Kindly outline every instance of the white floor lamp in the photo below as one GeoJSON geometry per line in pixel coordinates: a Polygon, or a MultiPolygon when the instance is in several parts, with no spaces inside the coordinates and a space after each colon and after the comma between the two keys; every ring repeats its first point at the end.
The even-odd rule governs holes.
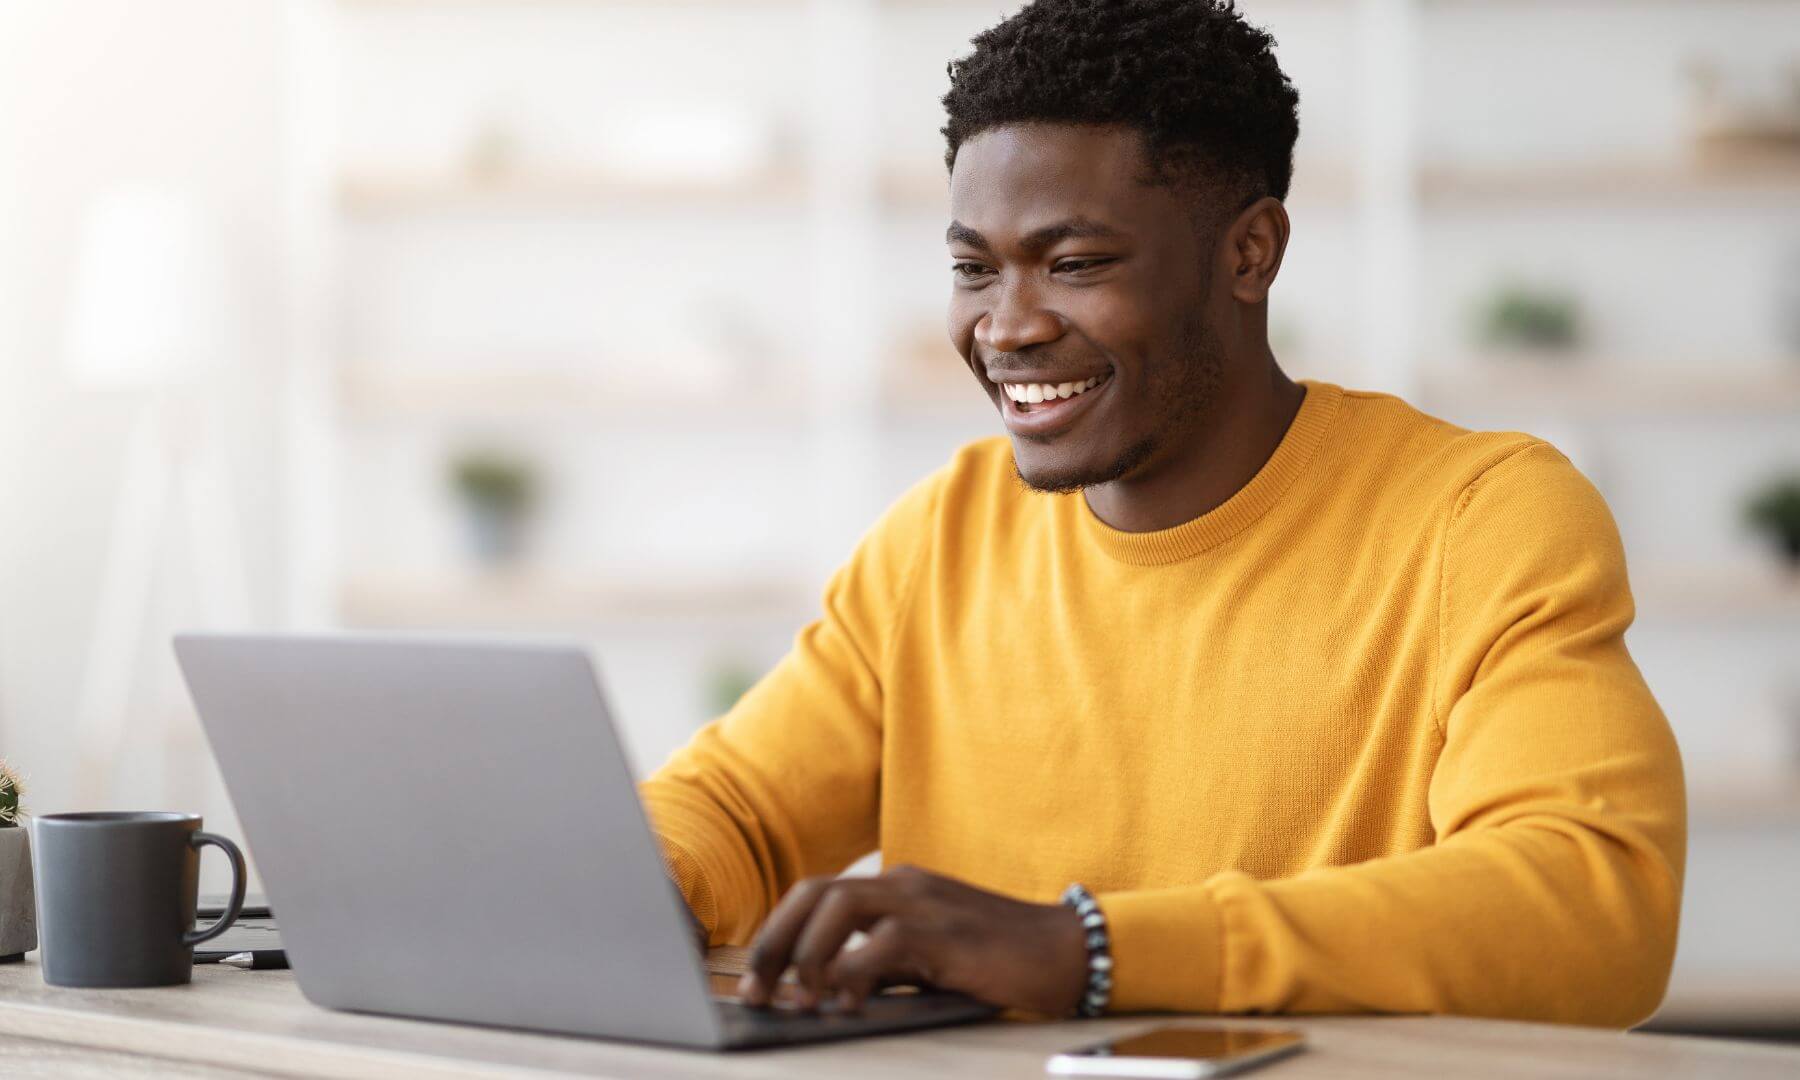
{"type": "Polygon", "coordinates": [[[168,554],[163,549],[164,526],[175,498],[186,523],[185,542],[197,584],[200,615],[207,627],[242,625],[249,617],[248,586],[211,386],[228,354],[231,329],[226,275],[217,232],[194,204],[172,193],[141,188],[116,190],[95,201],[83,226],[71,296],[67,364],[74,383],[87,390],[129,394],[141,399],[129,440],[100,582],[96,617],[78,705],[77,789],[83,806],[104,800],[127,732],[127,721],[157,576],[168,554]]]}

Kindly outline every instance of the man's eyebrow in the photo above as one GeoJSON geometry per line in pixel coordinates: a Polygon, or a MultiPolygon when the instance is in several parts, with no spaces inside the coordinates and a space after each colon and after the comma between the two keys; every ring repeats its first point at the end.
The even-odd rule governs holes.
{"type": "MultiPolygon", "coordinates": [[[[1076,217],[1037,228],[1021,239],[1021,246],[1030,252],[1042,251],[1064,240],[1077,239],[1120,240],[1126,235],[1116,229],[1088,218],[1076,217]]],[[[983,234],[954,220],[946,231],[946,243],[960,243],[985,250],[992,250],[983,234]]]]}
{"type": "Polygon", "coordinates": [[[981,233],[954,220],[946,231],[946,244],[962,244],[984,250],[989,250],[989,245],[981,233]]]}

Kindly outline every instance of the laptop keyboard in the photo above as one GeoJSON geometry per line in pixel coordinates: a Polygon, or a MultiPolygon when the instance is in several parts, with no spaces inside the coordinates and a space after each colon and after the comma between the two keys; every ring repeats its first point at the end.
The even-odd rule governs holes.
{"type": "MultiPolygon", "coordinates": [[[[705,962],[711,996],[715,1001],[732,1004],[743,1004],[737,989],[739,978],[748,968],[750,948],[741,946],[720,946],[709,948],[705,962]]],[[[799,1005],[799,988],[790,972],[783,979],[772,996],[767,1008],[781,1012],[807,1012],[799,1005]]],[[[880,992],[880,998],[891,999],[920,993],[914,987],[892,987],[880,992]]],[[[827,999],[811,1012],[815,1015],[828,1015],[840,1012],[833,1000],[827,999]]]]}

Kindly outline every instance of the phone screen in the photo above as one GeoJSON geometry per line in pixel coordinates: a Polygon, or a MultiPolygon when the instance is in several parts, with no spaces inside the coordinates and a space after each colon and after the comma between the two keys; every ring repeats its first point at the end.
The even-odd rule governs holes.
{"type": "Polygon", "coordinates": [[[1258,1054],[1300,1044],[1301,1035],[1290,1031],[1243,1028],[1162,1027],[1074,1052],[1071,1056],[1103,1058],[1107,1057],[1164,1058],[1195,1060],[1218,1060],[1258,1054]]]}

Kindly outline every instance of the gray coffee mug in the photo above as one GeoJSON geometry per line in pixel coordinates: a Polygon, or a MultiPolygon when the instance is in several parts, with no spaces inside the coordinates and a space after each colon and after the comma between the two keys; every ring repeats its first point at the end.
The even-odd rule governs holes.
{"type": "Polygon", "coordinates": [[[92,812],[42,815],[31,819],[42,974],[48,984],[72,987],[141,987],[185,984],[191,980],[193,947],[224,932],[239,915],[247,882],[243,856],[232,840],[202,831],[199,815],[165,812],[92,812]],[[231,894],[223,916],[205,930],[192,930],[197,906],[199,847],[211,844],[223,850],[234,869],[231,894]]]}

